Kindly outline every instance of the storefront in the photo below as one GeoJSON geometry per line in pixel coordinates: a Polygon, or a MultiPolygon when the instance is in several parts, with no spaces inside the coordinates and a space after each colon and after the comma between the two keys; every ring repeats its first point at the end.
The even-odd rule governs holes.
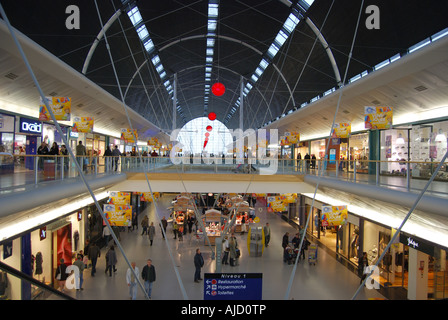
{"type": "Polygon", "coordinates": [[[406,175],[407,167],[406,161],[410,161],[410,129],[406,128],[399,129],[390,129],[381,131],[381,149],[380,154],[381,158],[380,171],[381,175],[406,175]]]}
{"type": "MultiPolygon", "coordinates": [[[[62,258],[66,266],[71,265],[75,258],[77,253],[84,249],[84,245],[86,237],[85,226],[87,221],[86,216],[86,209],[80,209],[65,216],[57,220],[42,226],[24,235],[13,240],[8,240],[1,243],[0,249],[3,254],[0,258],[1,261],[14,268],[30,275],[35,279],[47,285],[58,288],[58,284],[55,278],[55,272],[62,258]]],[[[7,278],[8,280],[8,285],[4,294],[6,299],[19,300],[30,300],[44,298],[40,296],[47,294],[42,289],[27,282],[23,282],[15,277],[11,276],[7,278]]]]}
{"type": "Polygon", "coordinates": [[[1,114],[0,112],[0,145],[2,148],[1,152],[5,152],[13,154],[14,152],[14,143],[15,121],[15,116],[8,115],[6,114],[1,114]]]}
{"type": "Polygon", "coordinates": [[[362,133],[356,134],[350,136],[348,144],[349,157],[350,163],[350,171],[353,171],[354,167],[354,162],[356,162],[356,168],[358,173],[368,173],[369,167],[369,162],[365,160],[370,160],[369,136],[369,133],[362,133]]]}

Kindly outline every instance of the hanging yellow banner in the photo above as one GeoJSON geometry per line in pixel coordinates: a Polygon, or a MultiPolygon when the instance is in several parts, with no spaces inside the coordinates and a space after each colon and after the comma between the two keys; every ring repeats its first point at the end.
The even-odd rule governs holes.
{"type": "Polygon", "coordinates": [[[93,133],[93,127],[94,121],[92,117],[74,117],[73,121],[74,121],[72,129],[72,132],[93,133]]]}
{"type": "Polygon", "coordinates": [[[332,137],[335,138],[349,138],[351,133],[351,124],[349,123],[336,123],[335,122],[334,127],[332,134],[332,137]]]}
{"type": "MultiPolygon", "coordinates": [[[[143,192],[141,196],[141,201],[153,202],[153,199],[150,192],[143,192]]],[[[154,192],[153,194],[155,199],[157,200],[160,196],[160,193],[158,192],[154,192]]]]}
{"type": "Polygon", "coordinates": [[[123,205],[129,205],[130,203],[130,193],[126,192],[122,192],[110,191],[109,196],[108,204],[123,205]]]}
{"type": "Polygon", "coordinates": [[[114,224],[117,226],[127,226],[128,224],[128,220],[132,221],[132,206],[126,205],[122,205],[124,206],[109,204],[105,204],[103,209],[106,216],[106,217],[111,225],[114,224]]]}
{"type": "Polygon", "coordinates": [[[284,202],[284,196],[271,196],[267,197],[267,205],[268,211],[277,212],[282,212],[286,211],[286,206],[284,202]]]}
{"type": "Polygon", "coordinates": [[[131,133],[133,132],[129,129],[123,128],[121,130],[121,140],[123,140],[127,143],[136,143],[135,139],[139,139],[138,138],[137,130],[135,128],[134,130],[134,134],[131,133]],[[135,134],[135,138],[134,140],[134,136],[135,134]]]}
{"type": "MultiPolygon", "coordinates": [[[[45,98],[55,117],[59,121],[70,121],[71,113],[71,98],[65,97],[45,97],[45,98]]],[[[40,101],[39,116],[39,121],[51,121],[52,119],[50,114],[44,102],[41,97],[40,101]]]]}
{"type": "Polygon", "coordinates": [[[392,125],[393,117],[393,107],[374,107],[368,106],[370,107],[365,107],[365,129],[390,129],[392,125]]]}
{"type": "Polygon", "coordinates": [[[348,216],[347,206],[345,205],[343,206],[322,206],[322,226],[336,226],[340,225],[344,223],[348,216]]]}

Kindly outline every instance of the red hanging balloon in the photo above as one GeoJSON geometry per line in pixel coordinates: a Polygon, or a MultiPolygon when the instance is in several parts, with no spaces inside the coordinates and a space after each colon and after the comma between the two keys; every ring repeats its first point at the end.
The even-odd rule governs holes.
{"type": "Polygon", "coordinates": [[[214,121],[215,120],[217,116],[216,117],[216,113],[212,112],[211,111],[208,115],[208,119],[211,121],[214,121]]]}
{"type": "Polygon", "coordinates": [[[212,125],[211,127],[210,125],[206,127],[206,129],[208,132],[212,131],[212,125]]]}
{"type": "Polygon", "coordinates": [[[212,93],[217,96],[222,96],[225,92],[225,87],[222,83],[216,82],[212,87],[212,93]]]}

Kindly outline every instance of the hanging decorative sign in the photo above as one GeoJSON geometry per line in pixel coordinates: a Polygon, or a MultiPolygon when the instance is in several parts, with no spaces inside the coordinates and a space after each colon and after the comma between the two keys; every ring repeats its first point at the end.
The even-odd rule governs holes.
{"type": "Polygon", "coordinates": [[[212,93],[217,96],[222,96],[225,92],[225,87],[222,83],[216,82],[212,87],[212,93]]]}
{"type": "Polygon", "coordinates": [[[322,206],[322,226],[337,226],[343,224],[346,219],[347,219],[348,215],[347,206],[345,205],[343,206],[322,206]]]}
{"type": "Polygon", "coordinates": [[[74,117],[74,121],[72,129],[72,132],[74,132],[93,133],[93,125],[94,121],[92,117],[74,117]]]}
{"type": "Polygon", "coordinates": [[[136,143],[136,141],[134,140],[134,136],[135,134],[135,139],[138,139],[138,136],[137,131],[138,130],[134,129],[134,134],[131,133],[133,132],[129,129],[123,128],[121,130],[121,140],[123,140],[127,143],[136,143]]]}
{"type": "Polygon", "coordinates": [[[393,113],[393,107],[373,107],[369,106],[365,108],[365,129],[389,129],[392,127],[393,113]]]}
{"type": "MultiPolygon", "coordinates": [[[[56,120],[65,121],[70,121],[71,109],[71,98],[65,97],[45,97],[46,100],[54,115],[56,120]]],[[[51,121],[52,119],[50,114],[44,102],[41,97],[40,101],[39,118],[40,121],[51,121]]]]}
{"type": "Polygon", "coordinates": [[[333,139],[334,138],[349,138],[351,133],[351,124],[349,123],[335,123],[334,126],[332,134],[333,139]]]}

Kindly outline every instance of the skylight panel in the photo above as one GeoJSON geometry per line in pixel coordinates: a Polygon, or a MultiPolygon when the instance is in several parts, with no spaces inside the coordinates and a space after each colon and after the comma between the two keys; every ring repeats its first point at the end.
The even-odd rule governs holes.
{"type": "Polygon", "coordinates": [[[265,59],[262,59],[259,65],[262,69],[266,69],[269,64],[265,59]]]}
{"type": "Polygon", "coordinates": [[[131,21],[134,26],[134,27],[139,24],[142,20],[142,17],[137,7],[135,7],[127,13],[131,21]]]}
{"type": "Polygon", "coordinates": [[[297,17],[292,13],[291,13],[285,22],[283,26],[288,32],[288,33],[292,33],[297,25],[300,21],[301,20],[297,17]]]}
{"type": "Polygon", "coordinates": [[[138,33],[140,39],[143,40],[147,37],[149,36],[149,32],[147,30],[145,25],[143,25],[137,29],[137,33],[138,33]]]}
{"type": "Polygon", "coordinates": [[[209,48],[206,50],[207,57],[208,56],[213,56],[214,50],[209,48]]]}
{"type": "Polygon", "coordinates": [[[280,30],[276,37],[274,41],[278,44],[279,47],[281,47],[287,39],[288,37],[288,35],[286,33],[281,30],[280,30]]]}
{"type": "Polygon", "coordinates": [[[276,57],[274,56],[278,53],[279,49],[274,43],[272,44],[271,45],[268,50],[268,54],[272,57],[270,58],[276,57]]]}
{"type": "Polygon", "coordinates": [[[211,18],[217,18],[218,16],[218,4],[210,4],[209,7],[208,12],[208,16],[211,18]]]}
{"type": "Polygon", "coordinates": [[[215,20],[209,20],[208,23],[208,32],[214,32],[216,30],[217,26],[217,21],[215,20]]]}
{"type": "Polygon", "coordinates": [[[150,39],[144,43],[144,46],[146,50],[148,53],[154,50],[155,46],[154,48],[154,44],[152,40],[150,39]]]}
{"type": "Polygon", "coordinates": [[[207,39],[207,47],[214,47],[215,39],[210,37],[208,38],[207,39]]]}
{"type": "Polygon", "coordinates": [[[155,66],[161,62],[160,57],[157,55],[155,55],[151,60],[154,66],[155,66]]]}

